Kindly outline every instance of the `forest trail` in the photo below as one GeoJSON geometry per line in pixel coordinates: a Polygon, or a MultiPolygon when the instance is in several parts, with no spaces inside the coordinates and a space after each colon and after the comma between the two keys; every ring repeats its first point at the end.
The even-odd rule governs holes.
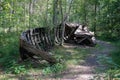
{"type": "MultiPolygon", "coordinates": [[[[99,80],[104,80],[103,78],[103,74],[104,70],[108,67],[104,65],[99,63],[98,61],[98,57],[101,55],[106,55],[106,56],[110,54],[111,52],[111,51],[115,50],[115,48],[111,43],[103,41],[97,40],[97,46],[95,47],[86,47],[88,49],[85,49],[89,51],[88,54],[88,55],[82,63],[81,62],[77,64],[73,65],[75,64],[71,65],[71,64],[68,65],[66,70],[60,73],[49,76],[46,76],[42,74],[38,69],[38,71],[34,71],[34,70],[30,73],[26,75],[16,76],[11,74],[6,76],[9,78],[12,78],[14,80],[29,80],[27,79],[32,80],[97,80],[99,79],[93,79],[97,77],[95,76],[99,74],[100,79],[99,80]],[[102,70],[103,72],[98,73],[97,70],[102,70]]],[[[70,51],[72,47],[73,48],[77,47],[79,50],[79,47],[83,49],[86,48],[82,46],[71,45],[72,44],[68,45],[65,45],[65,48],[69,49],[70,51]]],[[[72,53],[74,54],[73,51],[72,53]]],[[[4,78],[4,75],[3,76],[4,78]]]]}
{"type": "MultiPolygon", "coordinates": [[[[101,47],[90,48],[90,52],[89,56],[85,59],[85,63],[84,61],[81,65],[81,63],[78,65],[76,65],[70,66],[68,70],[64,71],[63,75],[62,73],[61,76],[60,80],[94,80],[95,76],[98,75],[96,71],[96,69],[105,70],[106,68],[106,66],[102,64],[101,65],[98,61],[98,57],[101,55],[107,55],[105,56],[110,55],[108,54],[112,52],[110,51],[113,51],[115,47],[111,44],[109,42],[101,41],[98,40],[97,42],[98,46],[99,46],[101,47]]],[[[102,73],[99,73],[99,74],[101,77],[101,79],[99,80],[105,80],[102,78],[102,73]]]]}

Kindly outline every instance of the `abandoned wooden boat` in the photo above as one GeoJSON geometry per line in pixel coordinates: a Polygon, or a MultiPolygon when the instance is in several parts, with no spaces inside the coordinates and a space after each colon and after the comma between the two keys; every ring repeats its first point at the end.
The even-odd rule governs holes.
{"type": "Polygon", "coordinates": [[[64,36],[63,38],[62,35],[62,27],[59,26],[54,29],[55,31],[49,29],[44,27],[45,28],[37,28],[28,30],[23,32],[20,37],[20,54],[21,60],[27,60],[25,59],[30,58],[35,59],[34,56],[39,56],[43,59],[49,62],[49,63],[53,63],[53,64],[57,62],[56,60],[49,51],[50,51],[51,48],[54,47],[54,43],[57,42],[59,45],[61,41],[64,37],[64,40],[65,42],[69,42],[72,41],[78,44],[84,44],[88,45],[93,46],[96,44],[95,40],[94,33],[88,30],[87,26],[83,25],[70,23],[71,24],[66,23],[65,25],[64,36]]]}
{"type": "Polygon", "coordinates": [[[39,56],[43,59],[49,62],[50,63],[56,63],[56,59],[49,53],[50,48],[52,48],[54,44],[53,43],[52,38],[50,37],[53,37],[48,34],[50,34],[50,30],[47,30],[46,32],[46,28],[34,28],[36,29],[31,29],[26,31],[21,34],[20,41],[20,54],[21,60],[25,60],[30,57],[30,58],[34,59],[34,55],[39,56]]]}

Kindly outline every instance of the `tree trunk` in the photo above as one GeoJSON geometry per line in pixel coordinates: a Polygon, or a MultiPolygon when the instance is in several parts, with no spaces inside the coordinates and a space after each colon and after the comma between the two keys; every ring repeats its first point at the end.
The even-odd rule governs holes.
{"type": "Polygon", "coordinates": [[[84,1],[84,24],[87,23],[87,13],[86,8],[86,4],[85,0],[84,1]]]}
{"type": "Polygon", "coordinates": [[[53,0],[53,20],[54,32],[53,37],[54,35],[54,43],[56,39],[55,33],[56,34],[57,21],[57,10],[58,4],[58,0],[53,0]]]}
{"type": "Polygon", "coordinates": [[[94,18],[94,32],[96,36],[96,22],[97,10],[97,1],[95,1],[94,10],[95,17],[94,18]]]}

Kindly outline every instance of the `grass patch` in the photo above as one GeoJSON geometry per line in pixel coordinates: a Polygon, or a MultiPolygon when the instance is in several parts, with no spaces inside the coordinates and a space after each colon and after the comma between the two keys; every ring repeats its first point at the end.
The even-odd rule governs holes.
{"type": "Polygon", "coordinates": [[[104,70],[105,75],[104,73],[105,77],[103,78],[106,80],[119,80],[120,78],[120,58],[119,60],[120,56],[120,50],[119,49],[120,45],[120,41],[116,42],[113,43],[116,48],[114,48],[116,49],[112,51],[109,56],[103,55],[99,55],[98,58],[98,62],[107,66],[107,68],[108,69],[104,70]]]}
{"type": "Polygon", "coordinates": [[[86,56],[88,56],[88,50],[87,52],[88,48],[87,50],[83,48],[76,48],[68,49],[61,47],[56,48],[58,49],[54,49],[53,53],[57,56],[56,57],[62,58],[63,62],[64,60],[66,64],[78,64],[85,59],[86,56]]]}
{"type": "Polygon", "coordinates": [[[113,59],[114,62],[120,66],[120,50],[118,49],[115,51],[114,51],[111,55],[113,59]]]}
{"type": "Polygon", "coordinates": [[[6,72],[12,72],[19,73],[19,71],[16,71],[20,69],[20,73],[23,68],[23,66],[16,67],[18,66],[16,61],[18,61],[19,52],[18,48],[19,44],[18,46],[19,40],[17,39],[19,39],[17,35],[19,35],[12,32],[9,33],[2,33],[0,37],[1,40],[0,41],[1,46],[0,47],[0,63],[3,65],[1,65],[5,71],[6,72]]]}
{"type": "Polygon", "coordinates": [[[65,65],[60,63],[57,63],[51,66],[50,65],[43,69],[42,71],[44,75],[54,74],[59,73],[60,73],[67,68],[66,67],[65,65]]]}
{"type": "Polygon", "coordinates": [[[49,65],[41,71],[44,73],[42,74],[47,75],[58,74],[62,72],[72,65],[78,65],[83,62],[84,62],[84,61],[86,57],[87,55],[88,57],[88,51],[87,50],[89,49],[81,48],[70,48],[72,49],[61,47],[60,45],[58,48],[58,46],[52,50],[52,53],[55,54],[56,59],[61,62],[56,64],[55,64],[51,66],[49,65]]]}
{"type": "Polygon", "coordinates": [[[115,63],[120,66],[120,48],[119,50],[120,46],[120,41],[116,42],[113,44],[117,47],[116,48],[111,55],[112,58],[115,63]]]}

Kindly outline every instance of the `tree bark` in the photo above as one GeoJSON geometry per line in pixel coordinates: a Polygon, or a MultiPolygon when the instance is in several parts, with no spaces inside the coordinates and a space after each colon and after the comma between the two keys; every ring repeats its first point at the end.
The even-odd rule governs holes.
{"type": "Polygon", "coordinates": [[[96,36],[96,22],[97,10],[97,1],[95,1],[94,10],[95,17],[94,18],[94,32],[96,36]]]}

